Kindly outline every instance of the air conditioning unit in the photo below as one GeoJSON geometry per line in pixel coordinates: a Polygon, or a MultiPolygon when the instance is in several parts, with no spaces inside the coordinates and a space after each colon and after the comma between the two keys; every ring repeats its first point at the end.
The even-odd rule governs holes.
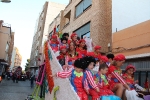
{"type": "Polygon", "coordinates": [[[10,0],[1,0],[1,2],[10,3],[12,1],[10,0]]]}

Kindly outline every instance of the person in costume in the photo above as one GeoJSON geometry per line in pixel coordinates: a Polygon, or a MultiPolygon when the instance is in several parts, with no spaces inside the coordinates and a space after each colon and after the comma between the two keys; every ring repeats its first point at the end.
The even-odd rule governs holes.
{"type": "Polygon", "coordinates": [[[76,47],[74,43],[75,42],[70,41],[68,44],[68,48],[69,46],[68,51],[68,59],[67,59],[68,61],[68,65],[73,65],[74,61],[79,58],[82,58],[82,55],[78,52],[76,51],[76,47]]]}
{"type": "Polygon", "coordinates": [[[138,80],[135,81],[134,78],[134,72],[136,71],[134,66],[132,65],[128,65],[125,70],[125,74],[124,72],[123,77],[126,82],[129,86],[131,90],[135,89],[135,86],[134,85],[138,83],[138,80]]]}
{"type": "Polygon", "coordinates": [[[108,63],[107,61],[108,68],[112,63],[114,58],[114,54],[109,53],[108,55],[107,53],[108,63]]]}
{"type": "Polygon", "coordinates": [[[101,56],[100,60],[99,64],[100,62],[100,67],[102,63],[103,65],[105,62],[105,65],[108,61],[108,58],[105,56],[101,56]]]}
{"type": "Polygon", "coordinates": [[[96,63],[96,61],[94,57],[90,56],[87,56],[83,58],[83,60],[84,58],[87,63],[87,69],[85,71],[87,77],[86,77],[88,82],[89,88],[89,93],[92,97],[92,100],[99,100],[99,93],[97,92],[101,92],[100,91],[97,85],[94,80],[94,72],[92,70],[94,67],[96,63]]]}
{"type": "Polygon", "coordinates": [[[110,86],[110,88],[115,94],[121,98],[123,97],[123,100],[126,100],[126,97],[124,92],[126,91],[124,91],[125,89],[130,90],[130,88],[124,80],[121,75],[122,75],[122,72],[121,67],[125,61],[125,56],[121,54],[119,54],[114,57],[114,61],[113,61],[112,65],[109,66],[108,70],[107,77],[111,77],[111,81],[109,82],[110,86]]]}
{"type": "Polygon", "coordinates": [[[49,43],[53,51],[56,52],[58,51],[58,46],[59,42],[57,38],[57,35],[52,35],[52,36],[49,43]]]}
{"type": "Polygon", "coordinates": [[[93,56],[95,59],[97,63],[100,59],[101,57],[100,49],[101,51],[101,46],[98,46],[98,45],[94,47],[94,52],[89,52],[88,51],[87,56],[93,56]]]}
{"type": "Polygon", "coordinates": [[[68,39],[66,37],[62,37],[61,40],[60,46],[64,46],[68,47],[68,43],[67,45],[68,42],[68,39]]]}
{"type": "Polygon", "coordinates": [[[60,49],[60,55],[58,56],[57,57],[58,60],[61,65],[61,66],[65,65],[65,59],[67,55],[67,47],[65,46],[60,46],[59,51],[60,49]]]}
{"type": "Polygon", "coordinates": [[[89,52],[88,51],[87,56],[91,56],[95,58],[96,62],[96,64],[94,68],[92,69],[97,72],[98,72],[99,67],[99,63],[101,56],[100,49],[101,51],[101,46],[98,46],[98,45],[94,47],[94,52],[89,52]]]}
{"type": "Polygon", "coordinates": [[[78,37],[76,33],[72,33],[71,35],[71,39],[73,43],[77,46],[79,45],[79,42],[77,38],[78,37]]]}
{"type": "Polygon", "coordinates": [[[84,39],[80,39],[82,40],[79,40],[79,45],[76,49],[76,51],[80,53],[82,56],[82,57],[86,56],[87,52],[87,47],[85,43],[86,41],[84,39]]]}
{"type": "Polygon", "coordinates": [[[110,78],[107,77],[106,74],[108,71],[108,65],[104,63],[100,65],[102,66],[99,67],[99,71],[94,77],[94,79],[100,90],[99,95],[100,96],[114,95],[114,94],[110,89],[110,83],[109,85],[110,78]]]}
{"type": "Polygon", "coordinates": [[[63,33],[62,38],[65,38],[63,37],[67,38],[68,41],[69,37],[69,33],[63,33]]]}
{"type": "Polygon", "coordinates": [[[78,58],[80,59],[75,60],[74,64],[74,68],[75,69],[71,70],[64,72],[65,71],[61,72],[58,72],[54,75],[57,77],[64,78],[68,78],[70,77],[71,84],[73,87],[78,96],[79,96],[80,100],[88,100],[88,95],[87,97],[89,86],[88,88],[88,84],[86,79],[86,75],[83,71],[87,68],[86,64],[87,65],[85,60],[82,58],[78,58]]]}

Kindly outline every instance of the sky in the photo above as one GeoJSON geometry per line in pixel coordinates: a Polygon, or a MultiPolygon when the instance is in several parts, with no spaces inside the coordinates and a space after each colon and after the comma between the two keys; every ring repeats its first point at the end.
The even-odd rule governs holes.
{"type": "Polygon", "coordinates": [[[117,27],[117,31],[119,31],[125,28],[132,26],[136,24],[138,24],[147,20],[150,20],[150,0],[112,0],[112,32],[113,34],[116,30],[117,27]]]}
{"type": "MultiPolygon", "coordinates": [[[[21,66],[24,70],[24,67],[26,63],[27,59],[31,58],[30,57],[31,49],[32,45],[32,41],[34,33],[34,28],[36,23],[36,19],[38,18],[40,11],[41,11],[44,4],[46,0],[16,0],[11,0],[11,3],[4,3],[0,2],[0,20],[4,20],[4,23],[8,23],[11,24],[12,31],[16,32],[15,33],[15,36],[14,45],[18,48],[20,53],[22,56],[22,62],[21,66]]],[[[69,1],[70,0],[47,0],[48,1],[56,2],[59,3],[67,5],[69,1]]]]}
{"type": "MultiPolygon", "coordinates": [[[[11,0],[11,3],[1,3],[0,1],[0,20],[4,20],[5,23],[7,23],[11,24],[12,28],[12,29],[15,33],[15,46],[19,49],[20,53],[22,56],[22,64],[23,70],[26,63],[26,60],[30,58],[31,47],[32,45],[32,41],[34,33],[36,21],[43,6],[46,0],[11,0]]],[[[148,20],[150,20],[150,8],[149,3],[150,5],[150,0],[112,0],[112,33],[116,31],[116,27],[118,31],[123,29],[148,20]]],[[[68,5],[69,0],[48,0],[50,1],[59,3],[68,5]]]]}

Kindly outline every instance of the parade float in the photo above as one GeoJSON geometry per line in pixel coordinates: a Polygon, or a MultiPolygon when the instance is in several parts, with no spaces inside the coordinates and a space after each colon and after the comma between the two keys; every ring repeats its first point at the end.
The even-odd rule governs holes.
{"type": "Polygon", "coordinates": [[[44,49],[45,61],[39,68],[39,73],[36,81],[36,85],[32,94],[33,95],[28,96],[27,99],[28,100],[69,100],[70,97],[71,99],[72,100],[79,100],[79,98],[78,96],[71,85],[69,79],[63,79],[54,77],[50,77],[56,73],[56,72],[61,71],[62,71],[62,68],[57,59],[55,54],[51,48],[48,41],[46,41],[44,45],[44,49]]]}

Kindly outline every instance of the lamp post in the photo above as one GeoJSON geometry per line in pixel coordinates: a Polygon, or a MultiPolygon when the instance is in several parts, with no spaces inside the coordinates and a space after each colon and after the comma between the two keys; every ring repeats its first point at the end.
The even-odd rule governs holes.
{"type": "Polygon", "coordinates": [[[1,0],[1,2],[6,3],[10,3],[12,1],[10,0],[1,0]]]}

